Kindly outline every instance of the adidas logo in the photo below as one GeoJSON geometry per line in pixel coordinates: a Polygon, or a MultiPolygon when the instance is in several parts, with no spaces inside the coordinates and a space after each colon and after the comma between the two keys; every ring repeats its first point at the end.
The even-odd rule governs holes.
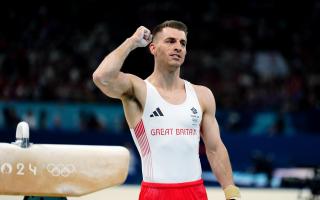
{"type": "Polygon", "coordinates": [[[192,114],[197,114],[197,110],[193,107],[192,106],[191,111],[194,113],[192,114]]]}
{"type": "Polygon", "coordinates": [[[153,113],[149,116],[151,117],[164,116],[162,112],[159,107],[158,108],[157,107],[155,111],[153,111],[153,113]]]}

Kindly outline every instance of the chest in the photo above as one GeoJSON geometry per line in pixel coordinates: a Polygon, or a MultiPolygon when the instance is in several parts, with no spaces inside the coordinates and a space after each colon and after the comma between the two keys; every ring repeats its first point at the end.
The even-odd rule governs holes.
{"type": "Polygon", "coordinates": [[[171,91],[166,90],[158,89],[158,92],[160,96],[161,96],[163,100],[167,101],[168,103],[176,105],[181,104],[186,100],[187,94],[186,96],[186,91],[183,89],[169,90],[171,91]]]}
{"type": "Polygon", "coordinates": [[[192,129],[198,129],[200,125],[202,117],[202,115],[201,111],[197,105],[189,104],[187,102],[182,106],[167,106],[164,104],[156,104],[147,110],[149,114],[145,116],[147,118],[148,124],[149,124],[153,127],[165,128],[170,129],[183,129],[187,128],[192,129]]]}
{"type": "Polygon", "coordinates": [[[146,124],[146,130],[147,136],[153,149],[161,149],[172,153],[177,151],[188,152],[189,150],[197,147],[200,138],[200,134],[201,112],[194,106],[189,105],[187,106],[177,106],[169,108],[163,107],[160,106],[152,109],[157,112],[152,112],[152,114],[147,117],[146,124]]]}

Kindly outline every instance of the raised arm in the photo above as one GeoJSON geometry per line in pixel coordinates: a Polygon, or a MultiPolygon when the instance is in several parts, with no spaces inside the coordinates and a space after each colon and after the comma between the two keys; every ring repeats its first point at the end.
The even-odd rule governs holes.
{"type": "Polygon", "coordinates": [[[152,36],[150,32],[146,27],[140,26],[133,35],[125,40],[122,44],[109,54],[103,60],[93,74],[93,80],[96,86],[105,94],[110,97],[115,98],[121,99],[125,95],[133,95],[134,91],[134,83],[142,80],[136,76],[128,74],[121,72],[122,65],[130,52],[138,47],[144,47],[148,45],[152,40],[152,36]]]}
{"type": "Polygon", "coordinates": [[[240,199],[240,194],[238,188],[234,186],[232,170],[227,150],[221,139],[220,134],[218,123],[215,117],[216,106],[214,97],[212,93],[208,88],[200,86],[198,89],[198,93],[201,105],[203,109],[203,116],[201,124],[201,128],[202,138],[204,142],[206,150],[207,157],[210,164],[212,170],[225,193],[226,199],[240,199]]]}

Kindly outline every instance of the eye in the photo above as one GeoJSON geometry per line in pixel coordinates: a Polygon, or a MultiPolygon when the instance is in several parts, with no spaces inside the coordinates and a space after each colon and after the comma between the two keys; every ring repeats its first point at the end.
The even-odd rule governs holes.
{"type": "Polygon", "coordinates": [[[186,46],[187,42],[183,40],[179,42],[181,43],[180,44],[184,47],[186,46]]]}
{"type": "Polygon", "coordinates": [[[173,39],[168,39],[168,43],[174,43],[176,41],[173,39]]]}

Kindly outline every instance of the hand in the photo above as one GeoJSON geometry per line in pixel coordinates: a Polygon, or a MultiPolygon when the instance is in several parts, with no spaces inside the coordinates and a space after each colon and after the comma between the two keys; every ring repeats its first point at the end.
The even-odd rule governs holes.
{"type": "Polygon", "coordinates": [[[136,31],[131,37],[130,39],[133,41],[133,44],[135,48],[140,47],[146,47],[152,40],[152,35],[150,31],[150,30],[143,26],[140,26],[136,31]]]}
{"type": "Polygon", "coordinates": [[[230,185],[224,188],[224,190],[225,196],[227,200],[240,200],[241,198],[240,192],[239,188],[234,185],[230,185]]]}

